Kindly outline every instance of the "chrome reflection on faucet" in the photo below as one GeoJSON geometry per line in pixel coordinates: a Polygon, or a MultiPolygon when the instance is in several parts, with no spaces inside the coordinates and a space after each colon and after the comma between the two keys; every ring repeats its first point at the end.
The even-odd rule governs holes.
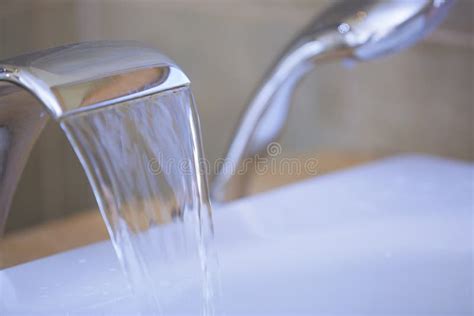
{"type": "Polygon", "coordinates": [[[47,121],[49,116],[58,121],[72,114],[96,109],[172,89],[189,85],[189,80],[179,67],[155,49],[130,41],[105,41],[74,44],[0,61],[0,235],[3,230],[14,193],[20,176],[31,150],[47,121]]]}
{"type": "Polygon", "coordinates": [[[264,154],[265,148],[279,137],[286,122],[292,96],[298,82],[318,63],[337,60],[348,60],[363,61],[396,52],[413,44],[438,25],[454,1],[448,0],[348,0],[340,1],[315,19],[310,24],[289,46],[273,66],[261,83],[240,119],[224,160],[227,165],[221,169],[212,183],[211,194],[214,201],[222,202],[241,197],[246,194],[245,190],[248,180],[248,175],[238,175],[233,173],[245,160],[259,154],[264,154]]]}

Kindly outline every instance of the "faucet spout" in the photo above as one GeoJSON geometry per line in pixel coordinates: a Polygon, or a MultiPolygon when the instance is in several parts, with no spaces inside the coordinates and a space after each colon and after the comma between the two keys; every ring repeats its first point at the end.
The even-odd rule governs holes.
{"type": "Polygon", "coordinates": [[[0,234],[2,233],[17,184],[32,147],[50,116],[58,122],[66,117],[77,114],[172,89],[189,85],[190,81],[177,65],[155,49],[130,41],[101,41],[73,44],[0,61],[0,234]]]}
{"type": "Polygon", "coordinates": [[[436,26],[442,19],[454,0],[348,0],[338,2],[315,19],[295,38],[266,75],[240,118],[227,151],[224,162],[213,181],[211,188],[211,196],[214,202],[224,202],[245,196],[249,178],[249,173],[236,172],[243,164],[257,155],[266,155],[265,150],[270,143],[278,139],[286,123],[292,97],[298,82],[319,63],[344,59],[364,61],[398,51],[416,42],[436,26]]]}

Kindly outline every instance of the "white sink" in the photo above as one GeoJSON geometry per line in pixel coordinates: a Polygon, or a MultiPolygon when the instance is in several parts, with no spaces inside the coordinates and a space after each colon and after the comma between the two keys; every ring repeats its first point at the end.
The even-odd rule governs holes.
{"type": "MultiPolygon", "coordinates": [[[[472,164],[424,156],[402,156],[317,178],[243,200],[215,210],[216,245],[219,254],[222,288],[220,308],[229,315],[472,315],[474,274],[473,255],[473,221],[474,169],[472,164]]],[[[103,242],[0,271],[0,315],[83,315],[135,315],[137,304],[121,274],[110,243],[103,242]]],[[[191,281],[161,295],[168,314],[196,314],[200,298],[191,294],[200,283],[191,281]]]]}

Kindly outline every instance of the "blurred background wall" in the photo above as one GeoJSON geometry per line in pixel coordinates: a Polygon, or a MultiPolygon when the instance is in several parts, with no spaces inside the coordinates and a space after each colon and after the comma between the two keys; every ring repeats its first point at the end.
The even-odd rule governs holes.
{"type": "MultiPolygon", "coordinates": [[[[206,156],[212,161],[222,155],[243,107],[265,71],[291,38],[315,15],[331,1],[317,0],[214,0],[144,1],[106,0],[102,1],[2,0],[0,4],[0,59],[36,50],[78,41],[106,39],[132,39],[152,44],[174,59],[190,76],[201,119],[206,156]]],[[[321,152],[381,152],[385,153],[420,152],[473,161],[473,88],[474,78],[473,1],[459,0],[443,26],[422,43],[402,53],[367,63],[348,66],[337,64],[319,66],[299,87],[282,145],[287,156],[309,153],[316,155],[321,152]]],[[[96,206],[82,169],[57,125],[50,123],[35,146],[18,188],[7,227],[9,231],[96,206]]]]}

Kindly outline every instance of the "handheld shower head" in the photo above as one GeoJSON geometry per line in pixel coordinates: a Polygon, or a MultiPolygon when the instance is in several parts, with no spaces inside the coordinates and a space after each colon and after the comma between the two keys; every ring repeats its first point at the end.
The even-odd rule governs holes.
{"type": "Polygon", "coordinates": [[[221,202],[237,198],[246,194],[247,175],[239,175],[234,172],[241,166],[244,160],[254,157],[258,153],[264,154],[267,145],[278,138],[286,122],[292,96],[297,84],[316,64],[326,61],[346,59],[363,61],[399,51],[413,44],[438,25],[455,0],[348,0],[338,2],[313,20],[290,44],[271,69],[260,85],[240,119],[224,160],[225,164],[221,167],[212,184],[211,195],[214,201],[221,202]]]}
{"type": "Polygon", "coordinates": [[[452,0],[353,0],[349,1],[340,1],[317,17],[300,36],[298,41],[307,42],[313,40],[318,41],[321,36],[330,33],[340,33],[340,49],[346,52],[347,57],[359,60],[367,60],[399,51],[415,43],[440,23],[448,8],[455,2],[452,0]]]}

